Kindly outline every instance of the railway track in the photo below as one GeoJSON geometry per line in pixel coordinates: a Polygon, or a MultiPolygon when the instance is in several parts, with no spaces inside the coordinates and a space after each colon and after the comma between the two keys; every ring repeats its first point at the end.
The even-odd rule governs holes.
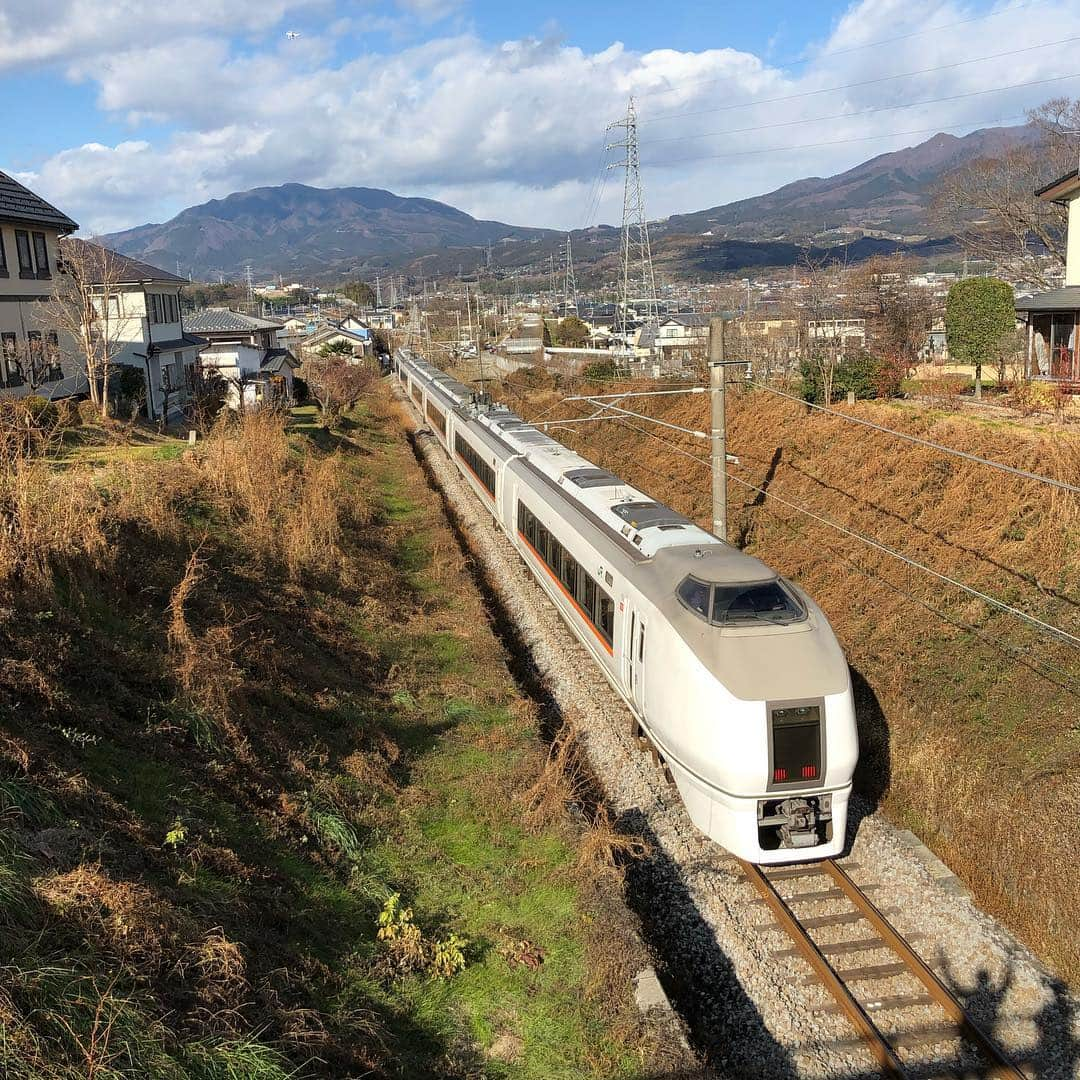
{"type": "Polygon", "coordinates": [[[1027,1080],[1027,1076],[969,1014],[955,994],[944,984],[838,862],[830,860],[817,863],[762,868],[742,861],[739,865],[775,918],[776,926],[786,932],[794,946],[774,954],[782,958],[800,957],[814,973],[802,982],[820,981],[835,1000],[837,1009],[846,1015],[887,1076],[907,1080],[930,1075],[964,1080],[987,1077],[997,1080],[1027,1080]],[[956,1063],[928,1074],[923,1062],[904,1063],[916,1048],[949,1043],[957,1047],[956,1063]],[[901,1014],[903,1009],[933,1009],[943,1017],[938,1023],[897,1030],[898,1024],[883,1022],[886,1017],[901,1014]],[[834,902],[840,909],[828,914],[800,917],[798,909],[825,901],[834,902]],[[878,991],[884,982],[899,979],[913,989],[878,991]],[[841,928],[842,940],[821,941],[821,937],[833,938],[832,928],[841,928]],[[811,931],[828,930],[815,936],[811,931]]]}

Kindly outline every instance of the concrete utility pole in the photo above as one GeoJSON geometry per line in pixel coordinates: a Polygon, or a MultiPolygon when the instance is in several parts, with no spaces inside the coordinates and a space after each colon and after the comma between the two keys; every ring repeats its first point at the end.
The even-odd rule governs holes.
{"type": "Polygon", "coordinates": [[[708,360],[710,379],[711,427],[710,435],[712,486],[712,514],[714,535],[727,542],[726,410],[725,389],[726,374],[724,334],[724,319],[714,317],[710,321],[708,351],[708,360]]]}

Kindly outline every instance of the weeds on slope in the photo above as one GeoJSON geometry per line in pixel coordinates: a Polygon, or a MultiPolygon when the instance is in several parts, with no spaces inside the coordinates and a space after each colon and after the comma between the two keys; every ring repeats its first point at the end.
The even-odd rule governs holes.
{"type": "Polygon", "coordinates": [[[581,829],[557,814],[526,827],[521,799],[543,766],[531,710],[517,695],[446,528],[406,447],[387,436],[387,417],[371,409],[351,419],[349,437],[287,427],[285,418],[265,413],[220,425],[201,446],[166,460],[81,460],[0,481],[20,497],[8,540],[23,557],[0,572],[0,1074],[22,1079],[375,1076],[630,1077],[655,1050],[625,994],[636,957],[631,931],[604,875],[577,864],[581,829]],[[419,965],[395,966],[378,920],[395,894],[420,936],[419,965]],[[43,510],[51,497],[69,498],[72,511],[50,524],[43,510]],[[20,529],[34,521],[36,549],[20,529]]]}

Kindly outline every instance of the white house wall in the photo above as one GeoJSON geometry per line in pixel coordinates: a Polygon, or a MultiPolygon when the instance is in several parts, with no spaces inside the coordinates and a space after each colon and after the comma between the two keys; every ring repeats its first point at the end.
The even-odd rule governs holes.
{"type": "Polygon", "coordinates": [[[1080,194],[1070,200],[1069,207],[1066,252],[1066,263],[1065,286],[1080,286],[1080,194]]]}

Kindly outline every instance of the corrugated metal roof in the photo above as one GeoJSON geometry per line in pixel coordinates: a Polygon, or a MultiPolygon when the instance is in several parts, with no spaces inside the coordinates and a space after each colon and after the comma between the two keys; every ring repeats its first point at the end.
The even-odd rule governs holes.
{"type": "Polygon", "coordinates": [[[0,219],[47,226],[58,229],[61,233],[73,232],[79,228],[79,224],[5,173],[0,172],[0,219]]]}

